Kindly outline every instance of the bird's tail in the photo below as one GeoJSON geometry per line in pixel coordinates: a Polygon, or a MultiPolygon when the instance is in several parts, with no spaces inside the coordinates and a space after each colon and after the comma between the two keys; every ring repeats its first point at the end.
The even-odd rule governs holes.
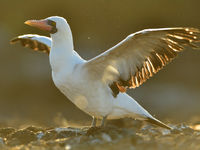
{"type": "Polygon", "coordinates": [[[155,118],[151,118],[149,117],[144,121],[146,121],[153,124],[167,129],[171,130],[173,129],[169,126],[160,121],[155,118]]]}

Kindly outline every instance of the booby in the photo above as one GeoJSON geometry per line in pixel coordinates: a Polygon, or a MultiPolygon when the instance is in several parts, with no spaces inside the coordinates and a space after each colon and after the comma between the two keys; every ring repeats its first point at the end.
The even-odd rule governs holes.
{"type": "Polygon", "coordinates": [[[40,20],[29,20],[24,23],[50,33],[50,37],[48,37],[32,34],[23,35],[11,40],[11,43],[15,43],[19,40],[23,46],[32,48],[37,51],[43,51],[48,53],[52,72],[53,82],[60,91],[80,109],[93,117],[92,126],[96,126],[96,119],[101,118],[102,120],[101,125],[103,126],[106,119],[115,119],[127,117],[146,121],[171,130],[171,127],[165,124],[154,117],[131,97],[126,93],[126,89],[138,87],[155,74],[176,57],[178,53],[188,46],[192,48],[199,48],[198,44],[200,41],[200,30],[196,28],[184,27],[169,28],[147,29],[131,34],[116,45],[99,55],[89,60],[84,60],[74,49],[72,34],[70,27],[66,20],[63,17],[55,16],[40,20]]]}

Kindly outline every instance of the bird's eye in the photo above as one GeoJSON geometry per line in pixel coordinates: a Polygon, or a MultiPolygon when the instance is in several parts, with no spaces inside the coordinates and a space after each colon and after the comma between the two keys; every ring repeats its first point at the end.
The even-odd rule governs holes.
{"type": "Polygon", "coordinates": [[[48,24],[54,27],[56,27],[56,22],[52,21],[53,20],[48,20],[48,24]]]}

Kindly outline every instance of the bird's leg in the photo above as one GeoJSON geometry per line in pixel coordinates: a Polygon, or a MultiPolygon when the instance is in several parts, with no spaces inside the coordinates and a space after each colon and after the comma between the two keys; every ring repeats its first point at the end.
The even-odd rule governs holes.
{"type": "Polygon", "coordinates": [[[105,127],[104,126],[107,116],[104,116],[101,122],[101,127],[105,127]]]}
{"type": "Polygon", "coordinates": [[[96,127],[96,122],[97,120],[93,115],[92,119],[93,118],[92,122],[91,127],[96,127]]]}

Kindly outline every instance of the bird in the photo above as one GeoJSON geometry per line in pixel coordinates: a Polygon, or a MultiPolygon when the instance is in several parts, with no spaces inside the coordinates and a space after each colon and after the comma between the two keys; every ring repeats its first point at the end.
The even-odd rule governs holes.
{"type": "Polygon", "coordinates": [[[173,128],[154,117],[135,100],[125,92],[128,89],[134,89],[138,87],[169,63],[181,52],[187,47],[198,49],[200,40],[200,32],[199,28],[185,27],[145,29],[131,34],[114,46],[97,56],[88,60],[83,59],[74,49],[72,33],[69,24],[65,18],[58,16],[52,16],[47,18],[39,20],[29,20],[24,23],[28,25],[50,33],[50,37],[33,34],[27,34],[19,36],[11,40],[11,44],[19,42],[24,46],[34,49],[36,51],[42,51],[48,54],[51,68],[52,70],[52,78],[55,85],[66,97],[80,109],[92,117],[92,122],[91,127],[96,127],[96,123],[97,119],[102,119],[101,123],[101,127],[104,127],[106,119],[118,119],[126,117],[139,120],[145,121],[170,130],[173,128]]]}

